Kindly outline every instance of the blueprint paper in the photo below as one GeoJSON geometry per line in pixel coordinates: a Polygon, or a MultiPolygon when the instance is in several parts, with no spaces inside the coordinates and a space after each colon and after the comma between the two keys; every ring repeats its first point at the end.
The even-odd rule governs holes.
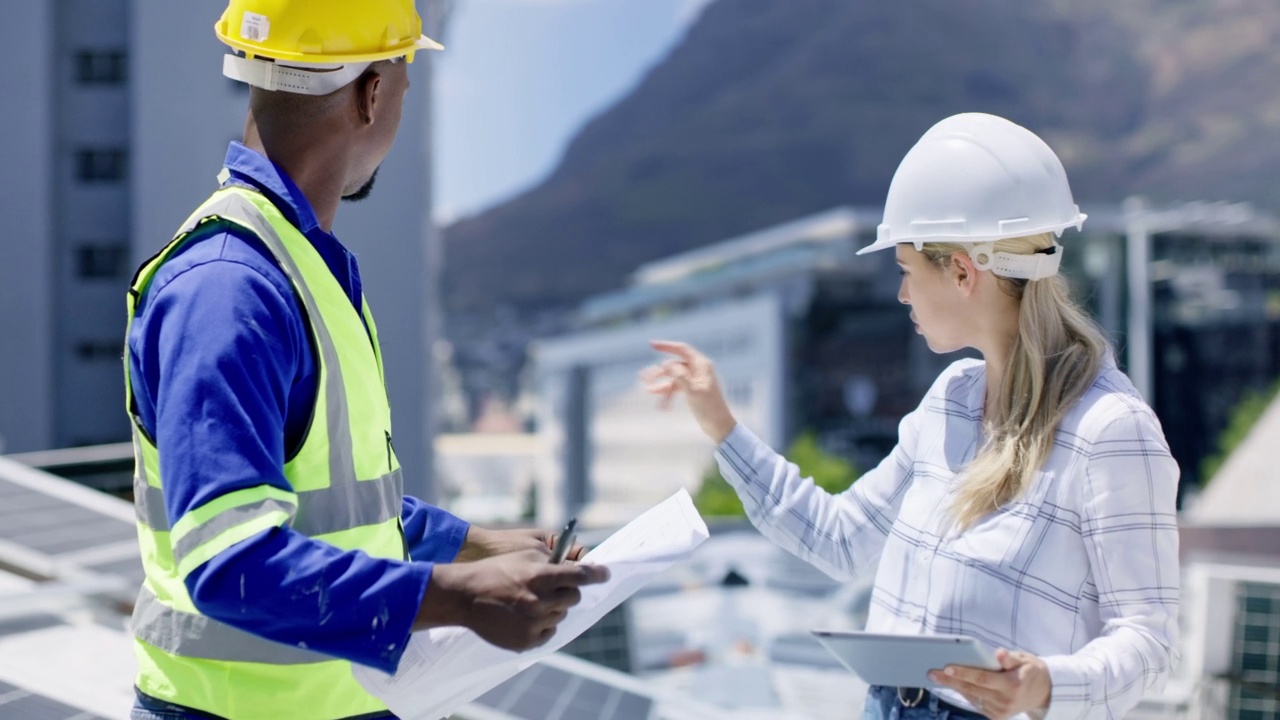
{"type": "Polygon", "coordinates": [[[570,642],[672,564],[688,557],[708,536],[706,525],[695,509],[688,492],[682,489],[609,537],[585,556],[583,562],[608,566],[612,577],[605,583],[582,587],[582,601],[570,610],[552,638],[540,648],[521,653],[504,650],[489,644],[471,631],[460,627],[437,628],[413,634],[396,673],[391,675],[363,666],[353,665],[353,673],[362,686],[403,720],[439,720],[570,642]]]}

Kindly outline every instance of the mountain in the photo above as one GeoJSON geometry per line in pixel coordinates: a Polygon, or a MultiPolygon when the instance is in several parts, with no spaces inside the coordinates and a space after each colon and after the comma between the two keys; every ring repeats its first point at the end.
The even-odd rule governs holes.
{"type": "Polygon", "coordinates": [[[1135,3],[1118,3],[1121,21],[1136,29],[1139,55],[1149,75],[1142,121],[1114,150],[1123,159],[1125,187],[1157,198],[1243,200],[1280,213],[1280,84],[1274,79],[1280,76],[1280,4],[1266,0],[1151,0],[1135,3]]]}
{"type": "Polygon", "coordinates": [[[591,294],[615,288],[640,263],[841,204],[881,205],[896,165],[915,140],[938,119],[962,111],[985,111],[1008,117],[1042,134],[1064,159],[1078,200],[1114,202],[1134,191],[1159,199],[1243,199],[1280,210],[1280,62],[1280,4],[1270,0],[1133,0],[1120,4],[1094,0],[914,0],[908,4],[855,0],[719,0],[708,6],[680,44],[625,98],[583,127],[549,178],[516,198],[446,228],[445,302],[451,316],[481,327],[498,312],[514,318],[571,305],[591,294]]]}

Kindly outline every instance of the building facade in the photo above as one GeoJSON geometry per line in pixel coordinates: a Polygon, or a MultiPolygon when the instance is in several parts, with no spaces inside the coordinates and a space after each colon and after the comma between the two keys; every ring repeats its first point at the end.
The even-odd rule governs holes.
{"type": "MultiPolygon", "coordinates": [[[[0,180],[0,223],[9,230],[0,273],[0,453],[117,442],[129,438],[121,375],[126,289],[134,268],[165,245],[189,213],[214,190],[228,142],[241,138],[249,94],[247,87],[221,76],[221,57],[226,51],[211,31],[225,4],[219,0],[177,3],[164,0],[54,0],[16,5],[0,33],[13,56],[23,58],[23,69],[0,78],[0,89],[18,111],[0,116],[0,136],[9,170],[0,180]]],[[[401,135],[380,171],[376,192],[363,203],[344,206],[334,232],[359,256],[366,294],[379,319],[400,455],[410,491],[430,496],[433,379],[429,352],[439,327],[435,286],[439,254],[431,215],[430,54],[421,52],[411,69],[415,85],[406,100],[401,135]]],[[[429,32],[440,33],[449,4],[446,0],[418,2],[429,32]]]]}

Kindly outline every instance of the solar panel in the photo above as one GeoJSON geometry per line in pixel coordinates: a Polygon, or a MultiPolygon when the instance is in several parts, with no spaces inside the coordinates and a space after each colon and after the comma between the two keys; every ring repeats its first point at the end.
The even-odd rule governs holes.
{"type": "Polygon", "coordinates": [[[47,494],[0,479],[3,501],[0,505],[0,537],[41,553],[49,555],[56,555],[135,537],[136,531],[133,524],[47,494]]]}
{"type": "Polygon", "coordinates": [[[48,698],[0,681],[0,720],[108,720],[107,718],[72,707],[48,698]]]}
{"type": "Polygon", "coordinates": [[[623,672],[629,673],[633,671],[629,611],[629,600],[610,611],[585,632],[568,643],[561,652],[623,672]]]}
{"type": "Polygon", "coordinates": [[[539,683],[535,683],[530,685],[526,691],[517,697],[511,707],[506,710],[517,717],[533,720],[543,718],[551,719],[559,714],[553,712],[559,699],[565,694],[567,688],[545,686],[539,683]]]}
{"type": "MultiPolygon", "coordinates": [[[[474,703],[522,720],[647,720],[651,715],[654,703],[652,698],[545,662],[531,667],[481,696],[474,703]]],[[[602,667],[591,673],[606,679],[612,671],[602,667]]]]}
{"type": "Polygon", "coordinates": [[[54,508],[41,514],[41,525],[30,528],[15,530],[11,528],[0,529],[0,537],[41,553],[55,556],[88,549],[104,544],[127,540],[137,536],[135,527],[113,519],[97,517],[87,512],[79,512],[71,508],[54,508]]]}
{"type": "Polygon", "coordinates": [[[1280,687],[1280,585],[1257,583],[1242,583],[1238,590],[1232,661],[1232,671],[1238,680],[1232,687],[1228,716],[1256,720],[1280,720],[1280,698],[1275,689],[1280,687]]]}
{"type": "Polygon", "coordinates": [[[608,717],[617,703],[615,696],[621,696],[621,691],[598,682],[586,679],[579,679],[579,683],[560,714],[560,720],[595,720],[602,717],[608,717]]]}
{"type": "Polygon", "coordinates": [[[132,593],[142,578],[133,508],[128,503],[0,456],[0,550],[11,549],[5,559],[32,577],[52,579],[78,568],[121,579],[125,593],[132,593]]]}
{"type": "Polygon", "coordinates": [[[26,615],[0,620],[0,637],[35,631],[62,624],[62,620],[56,616],[40,614],[26,615]]]}
{"type": "Polygon", "coordinates": [[[609,716],[614,720],[644,720],[650,716],[654,700],[650,698],[630,693],[625,693],[620,696],[617,704],[609,716]]]}
{"type": "Polygon", "coordinates": [[[140,584],[144,577],[144,572],[138,552],[133,552],[124,558],[96,564],[86,564],[87,568],[94,572],[123,578],[132,583],[140,584]]]}

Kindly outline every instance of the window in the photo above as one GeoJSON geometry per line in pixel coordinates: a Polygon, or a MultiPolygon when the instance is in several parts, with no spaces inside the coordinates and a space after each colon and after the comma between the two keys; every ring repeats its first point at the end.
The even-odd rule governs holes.
{"type": "Polygon", "coordinates": [[[127,153],[122,149],[83,149],[76,152],[76,170],[77,176],[81,181],[90,183],[120,181],[126,177],[127,153]]]}
{"type": "Polygon", "coordinates": [[[75,345],[74,352],[79,359],[86,362],[103,361],[119,362],[123,356],[124,344],[119,339],[110,341],[81,341],[75,345]]]}
{"type": "Polygon", "coordinates": [[[128,248],[123,244],[108,244],[90,245],[86,244],[78,247],[75,252],[75,263],[77,276],[86,279],[109,279],[121,277],[125,273],[128,254],[128,248]]]}
{"type": "Polygon", "coordinates": [[[76,78],[79,83],[89,85],[114,85],[123,83],[126,79],[127,65],[127,56],[123,50],[109,50],[107,51],[82,51],[76,54],[75,62],[76,70],[76,78]]]}

